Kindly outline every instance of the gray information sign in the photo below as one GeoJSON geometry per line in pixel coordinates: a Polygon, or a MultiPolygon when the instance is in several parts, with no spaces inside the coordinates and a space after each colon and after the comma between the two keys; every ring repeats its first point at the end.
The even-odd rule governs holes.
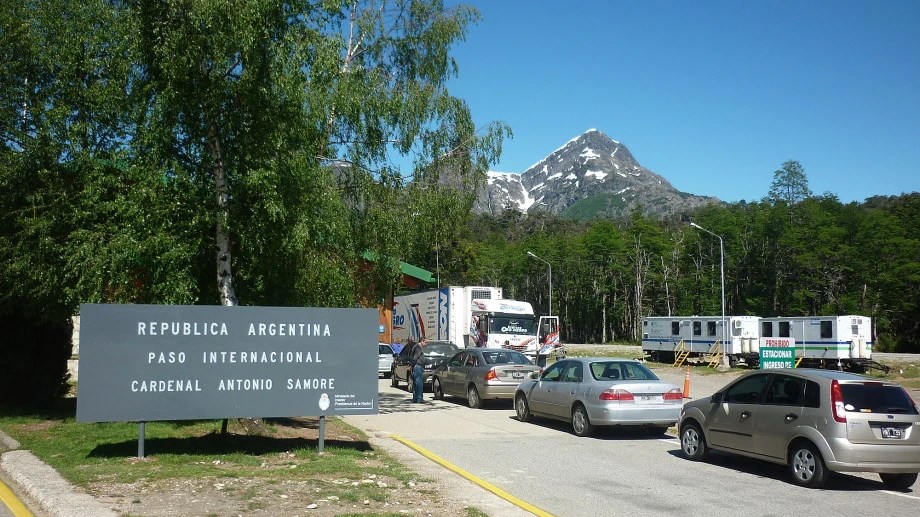
{"type": "Polygon", "coordinates": [[[359,414],[377,414],[378,408],[377,355],[377,310],[362,309],[84,304],[81,308],[80,345],[77,422],[139,421],[359,414]]]}

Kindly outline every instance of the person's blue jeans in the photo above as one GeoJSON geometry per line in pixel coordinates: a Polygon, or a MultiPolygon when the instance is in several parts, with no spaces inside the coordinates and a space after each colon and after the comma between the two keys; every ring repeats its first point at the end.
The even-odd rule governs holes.
{"type": "Polygon", "coordinates": [[[412,402],[423,402],[423,391],[424,383],[423,368],[421,364],[416,364],[413,368],[412,372],[413,384],[413,395],[412,402]]]}

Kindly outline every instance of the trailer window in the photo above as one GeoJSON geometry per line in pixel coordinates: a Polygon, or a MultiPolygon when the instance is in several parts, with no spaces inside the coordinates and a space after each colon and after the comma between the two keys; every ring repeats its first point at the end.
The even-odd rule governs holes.
{"type": "Polygon", "coordinates": [[[773,337],[773,329],[772,322],[763,322],[761,326],[762,327],[761,332],[761,337],[773,337]]]}
{"type": "Polygon", "coordinates": [[[680,325],[679,321],[672,321],[671,324],[671,334],[674,335],[679,335],[679,329],[680,325]]]}
{"type": "Polygon", "coordinates": [[[696,336],[701,336],[702,334],[702,322],[698,321],[694,321],[693,324],[693,335],[696,336]]]}
{"type": "Polygon", "coordinates": [[[820,322],[820,326],[821,338],[828,339],[833,337],[832,326],[832,321],[827,320],[820,322]]]}
{"type": "Polygon", "coordinates": [[[714,321],[711,321],[707,322],[707,335],[710,336],[715,336],[716,334],[716,322],[714,321]]]}
{"type": "Polygon", "coordinates": [[[790,322],[780,321],[782,322],[778,322],[778,330],[779,334],[778,337],[790,337],[790,322]]]}

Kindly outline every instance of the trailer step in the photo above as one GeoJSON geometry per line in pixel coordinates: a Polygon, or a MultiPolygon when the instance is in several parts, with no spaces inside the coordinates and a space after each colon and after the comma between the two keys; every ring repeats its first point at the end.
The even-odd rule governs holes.
{"type": "Polygon", "coordinates": [[[709,351],[707,359],[709,360],[708,367],[710,368],[714,368],[720,365],[722,356],[722,350],[721,341],[717,340],[712,346],[709,351]]]}
{"type": "Polygon", "coordinates": [[[681,340],[675,349],[675,360],[673,366],[678,367],[682,366],[687,358],[690,354],[690,351],[686,349],[685,342],[681,340]]]}

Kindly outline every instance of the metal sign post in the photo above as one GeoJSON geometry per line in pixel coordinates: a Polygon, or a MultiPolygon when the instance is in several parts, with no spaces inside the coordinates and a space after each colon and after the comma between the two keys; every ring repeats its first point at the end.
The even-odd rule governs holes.
{"type": "Polygon", "coordinates": [[[142,460],[145,456],[145,421],[141,421],[139,423],[138,443],[138,458],[142,460]]]}

